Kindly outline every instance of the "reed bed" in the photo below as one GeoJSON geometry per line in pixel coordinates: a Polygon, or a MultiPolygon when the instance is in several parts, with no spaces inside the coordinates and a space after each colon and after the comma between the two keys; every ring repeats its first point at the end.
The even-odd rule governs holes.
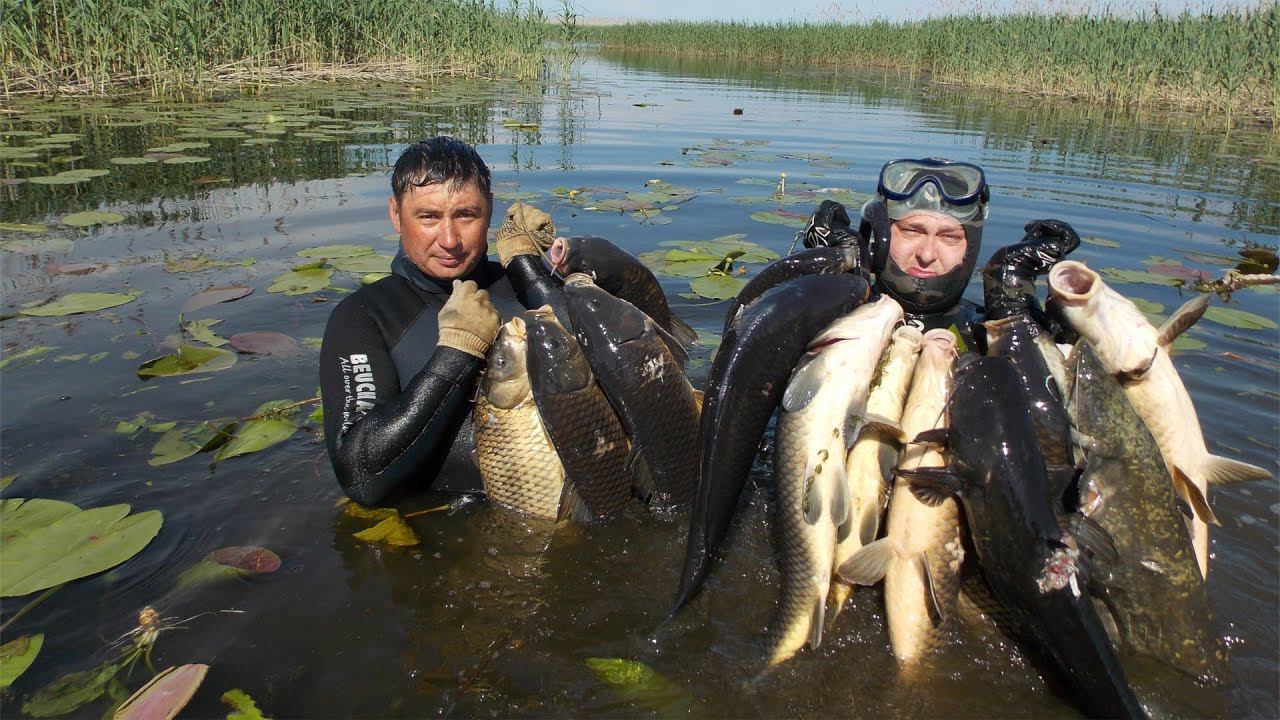
{"type": "Polygon", "coordinates": [[[550,42],[559,32],[532,0],[514,0],[500,7],[494,0],[219,0],[4,0],[0,18],[0,55],[3,93],[109,93],[124,88],[147,89],[155,93],[199,91],[222,83],[277,82],[300,78],[422,77],[446,74],[477,77],[535,77],[542,71],[550,42]]]}
{"type": "Polygon", "coordinates": [[[751,57],[777,64],[898,67],[929,74],[934,81],[965,84],[1048,95],[1078,97],[1118,105],[1163,105],[1221,115],[1228,121],[1245,115],[1276,127],[1280,114],[1280,4],[1274,1],[1226,12],[1163,14],[1154,9],[1130,14],[1020,14],[997,16],[978,13],[907,22],[745,24],[736,22],[687,23],[683,22],[643,23],[587,28],[587,37],[606,46],[695,55],[751,57]]]}

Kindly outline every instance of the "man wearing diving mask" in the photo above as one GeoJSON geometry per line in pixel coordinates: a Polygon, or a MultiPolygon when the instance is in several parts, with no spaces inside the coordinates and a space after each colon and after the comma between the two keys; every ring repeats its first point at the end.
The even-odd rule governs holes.
{"type": "Polygon", "coordinates": [[[860,247],[863,271],[874,276],[876,289],[894,298],[904,309],[907,321],[925,330],[955,326],[968,343],[984,340],[973,333],[978,322],[1028,312],[1044,326],[1048,326],[1035,294],[1035,280],[1079,245],[1079,237],[1067,222],[1040,219],[1026,224],[1023,241],[997,250],[983,270],[985,309],[961,298],[975,269],[991,193],[980,166],[933,158],[920,160],[893,160],[882,167],[875,197],[863,206],[857,233],[853,232],[845,207],[831,200],[821,203],[802,234],[804,246],[855,244],[860,247]]]}

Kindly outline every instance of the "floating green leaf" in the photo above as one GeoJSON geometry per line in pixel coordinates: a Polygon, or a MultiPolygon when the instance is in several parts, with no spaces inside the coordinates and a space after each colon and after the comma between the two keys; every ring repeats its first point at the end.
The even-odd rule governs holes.
{"type": "Polygon", "coordinates": [[[63,171],[51,176],[38,176],[27,178],[29,183],[49,185],[71,184],[88,181],[94,178],[110,174],[108,169],[79,169],[63,171]]]}
{"type": "Polygon", "coordinates": [[[0,577],[0,596],[7,597],[28,594],[106,570],[128,559],[142,550],[158,532],[162,523],[161,512],[153,510],[129,516],[130,506],[125,504],[82,510],[69,503],[44,499],[7,499],[0,502],[0,577]]]}
{"type": "Polygon", "coordinates": [[[172,720],[188,703],[207,675],[210,666],[203,664],[189,664],[181,666],[166,668],[139,689],[115,710],[112,720],[172,720]]]}
{"type": "Polygon", "coordinates": [[[6,489],[19,477],[20,473],[14,473],[0,477],[0,491],[6,489]]]}
{"type": "Polygon", "coordinates": [[[216,325],[222,322],[220,319],[204,319],[188,322],[182,327],[196,340],[212,347],[220,347],[227,344],[228,340],[217,335],[211,330],[212,326],[216,325]]]}
{"type": "Polygon", "coordinates": [[[661,717],[672,717],[692,714],[694,708],[694,698],[684,690],[643,663],[619,658],[586,658],[585,663],[594,675],[627,702],[641,704],[656,712],[661,717]]]}
{"type": "Polygon", "coordinates": [[[298,425],[294,417],[295,402],[287,400],[265,402],[255,410],[253,419],[241,424],[229,442],[219,450],[216,459],[220,461],[262,450],[286,440],[296,432],[298,425]]]}
{"type": "Polygon", "coordinates": [[[374,249],[369,245],[337,244],[333,245],[317,246],[299,251],[297,255],[305,258],[314,259],[326,258],[331,259],[356,257],[374,254],[374,249]]]}
{"type": "Polygon", "coordinates": [[[1122,283],[1137,283],[1172,286],[1181,286],[1185,280],[1143,271],[1129,270],[1117,268],[1102,268],[1099,272],[1111,282],[1122,283]]]}
{"type": "Polygon", "coordinates": [[[36,234],[40,234],[49,232],[50,228],[44,225],[39,224],[19,223],[12,223],[4,222],[0,224],[0,232],[19,232],[36,234]]]}
{"type": "Polygon", "coordinates": [[[1141,312],[1151,315],[1163,312],[1164,308],[1162,304],[1154,302],[1138,297],[1131,297],[1130,299],[1141,312]]]}
{"type": "Polygon", "coordinates": [[[1214,305],[1207,308],[1204,315],[1205,319],[1219,324],[1241,329],[1254,330],[1275,329],[1279,326],[1270,319],[1262,316],[1235,308],[1214,305]]]}
{"type": "Polygon", "coordinates": [[[161,162],[164,164],[176,165],[174,164],[191,164],[207,162],[212,159],[204,156],[178,155],[163,159],[161,162]]]}
{"type": "Polygon", "coordinates": [[[41,317],[62,316],[97,311],[129,303],[138,297],[138,293],[112,293],[90,292],[86,293],[74,292],[45,304],[19,310],[21,314],[41,317]]]}
{"type": "Polygon", "coordinates": [[[317,292],[327,287],[332,277],[334,269],[329,267],[320,267],[302,270],[292,270],[276,277],[273,282],[268,288],[268,292],[295,295],[317,292]]]}
{"type": "Polygon", "coordinates": [[[22,636],[0,645],[0,689],[7,688],[30,667],[39,653],[45,636],[41,633],[33,636],[22,636]]]}
{"type": "Polygon", "coordinates": [[[336,269],[342,271],[363,274],[389,271],[392,257],[383,255],[362,255],[362,256],[339,258],[331,258],[330,263],[336,269]]]}
{"type": "Polygon", "coordinates": [[[384,272],[373,272],[365,274],[361,278],[361,285],[367,285],[372,284],[389,276],[392,273],[384,272]]]}
{"type": "Polygon", "coordinates": [[[691,289],[700,296],[711,299],[723,300],[735,298],[742,287],[748,282],[742,278],[734,277],[721,273],[712,273],[691,281],[691,289]]]}
{"type": "Polygon", "coordinates": [[[235,365],[236,353],[218,348],[183,345],[176,353],[155,358],[142,364],[137,371],[138,376],[143,379],[220,371],[235,365]]]}
{"type": "Polygon", "coordinates": [[[55,350],[57,346],[34,346],[14,353],[10,353],[0,360],[0,370],[14,363],[19,363],[55,350]]]}
{"type": "Polygon", "coordinates": [[[221,701],[234,709],[227,716],[227,720],[268,720],[257,707],[255,701],[246,693],[239,689],[233,689],[224,693],[221,697],[221,701]]]}
{"type": "Polygon", "coordinates": [[[113,164],[125,166],[148,164],[156,162],[155,158],[141,157],[113,157],[108,160],[113,164]]]}
{"type": "Polygon", "coordinates": [[[75,227],[87,227],[102,224],[111,224],[120,222],[124,220],[124,216],[120,214],[112,212],[86,211],[67,215],[63,217],[61,223],[75,227]]]}
{"type": "Polygon", "coordinates": [[[1100,247],[1115,248],[1120,247],[1120,243],[1104,238],[1092,236],[1084,236],[1080,238],[1082,242],[1100,247]]]}
{"type": "Polygon", "coordinates": [[[753,220],[764,223],[775,224],[791,227],[802,228],[807,224],[808,216],[785,210],[780,209],[771,211],[759,211],[751,213],[749,217],[753,220]]]}
{"type": "Polygon", "coordinates": [[[107,686],[122,668],[121,664],[108,662],[93,669],[69,674],[37,690],[23,705],[22,710],[29,716],[38,718],[55,717],[67,714],[101,697],[107,691],[107,686]]]}
{"type": "Polygon", "coordinates": [[[201,452],[208,452],[224,445],[231,437],[238,423],[227,419],[200,422],[188,427],[175,427],[164,432],[151,449],[152,456],[147,463],[152,466],[161,466],[182,460],[201,452]]]}

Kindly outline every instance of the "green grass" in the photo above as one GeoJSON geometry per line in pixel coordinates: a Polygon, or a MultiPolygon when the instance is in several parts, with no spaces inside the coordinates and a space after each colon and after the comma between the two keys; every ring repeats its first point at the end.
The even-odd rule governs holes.
{"type": "Polygon", "coordinates": [[[1082,97],[1110,104],[1166,105],[1232,116],[1249,115],[1275,126],[1280,118],[1280,5],[1273,1],[1232,13],[1163,15],[1153,11],[1130,17],[1111,15],[967,15],[900,23],[880,21],[853,25],[833,24],[653,23],[587,28],[587,36],[607,46],[684,54],[749,57],[780,64],[901,67],[929,73],[934,80],[1053,95],[1082,97]]]}
{"type": "Polygon", "coordinates": [[[532,77],[541,71],[549,42],[563,31],[550,23],[531,0],[499,6],[494,0],[218,0],[0,0],[0,56],[4,93],[108,92],[123,87],[143,87],[158,93],[198,90],[220,82],[318,75],[337,78],[345,67],[359,78],[380,71],[389,76],[445,74],[490,77],[532,77]]]}

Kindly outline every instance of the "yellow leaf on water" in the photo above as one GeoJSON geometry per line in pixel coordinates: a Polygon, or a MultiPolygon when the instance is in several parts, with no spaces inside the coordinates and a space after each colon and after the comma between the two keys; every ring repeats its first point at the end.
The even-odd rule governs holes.
{"type": "Polygon", "coordinates": [[[365,542],[378,543],[401,547],[416,546],[422,541],[404,519],[398,515],[388,517],[372,527],[354,534],[354,537],[365,542]]]}

